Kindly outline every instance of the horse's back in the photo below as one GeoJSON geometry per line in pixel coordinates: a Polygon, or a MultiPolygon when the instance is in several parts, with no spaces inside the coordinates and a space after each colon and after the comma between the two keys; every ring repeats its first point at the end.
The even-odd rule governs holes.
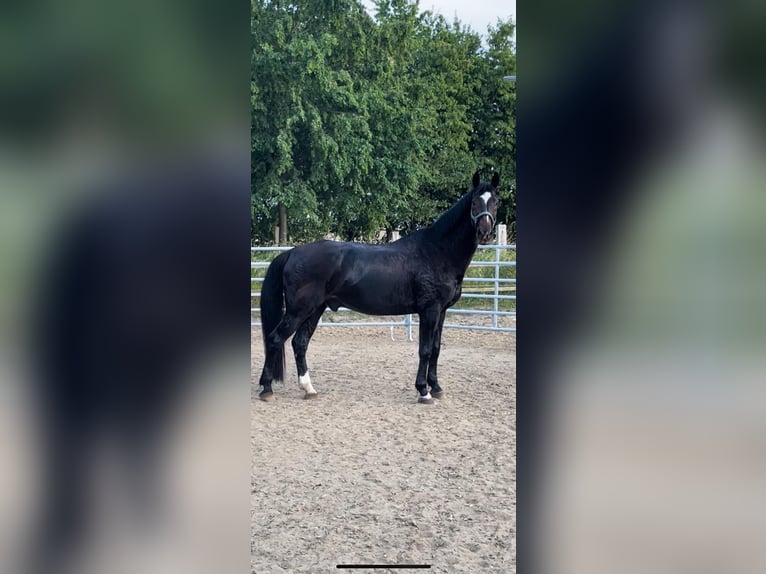
{"type": "Polygon", "coordinates": [[[364,264],[373,265],[377,262],[389,260],[393,258],[400,259],[403,255],[397,245],[379,245],[328,240],[321,240],[295,247],[290,252],[290,258],[287,264],[288,272],[300,272],[315,271],[320,275],[336,271],[338,267],[351,267],[358,264],[364,264]]]}
{"type": "Polygon", "coordinates": [[[332,271],[333,266],[338,265],[342,262],[344,254],[344,243],[328,240],[322,240],[298,246],[288,252],[289,257],[285,265],[285,276],[299,275],[306,279],[314,277],[319,278],[323,277],[332,271]]]}

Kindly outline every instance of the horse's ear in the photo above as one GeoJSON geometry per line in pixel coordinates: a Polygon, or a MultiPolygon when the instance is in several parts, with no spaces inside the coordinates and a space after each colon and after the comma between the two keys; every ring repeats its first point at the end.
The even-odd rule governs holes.
{"type": "Polygon", "coordinates": [[[474,173],[472,181],[473,185],[474,188],[478,186],[480,182],[480,174],[478,170],[474,173]]]}
{"type": "Polygon", "coordinates": [[[491,183],[493,187],[497,188],[499,184],[499,172],[495,172],[492,178],[491,183]]]}

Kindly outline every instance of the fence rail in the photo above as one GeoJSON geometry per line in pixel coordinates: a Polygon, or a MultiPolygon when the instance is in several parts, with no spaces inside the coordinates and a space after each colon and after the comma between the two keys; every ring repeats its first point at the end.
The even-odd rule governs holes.
{"type": "MultiPolygon", "coordinates": [[[[516,261],[505,261],[501,259],[501,251],[515,251],[516,244],[509,245],[480,245],[477,249],[494,251],[495,256],[493,260],[472,260],[466,274],[473,268],[494,268],[493,277],[464,277],[464,290],[460,301],[474,300],[492,300],[492,309],[451,308],[447,310],[447,315],[463,315],[469,317],[478,315],[489,316],[492,320],[492,326],[467,323],[445,323],[444,328],[483,330],[505,332],[516,332],[516,326],[501,326],[498,321],[498,317],[516,316],[515,307],[513,311],[500,310],[500,301],[516,301],[516,295],[503,294],[502,292],[511,289],[515,290],[516,277],[500,277],[500,269],[506,267],[516,267],[516,261]],[[483,288],[473,287],[477,282],[488,285],[483,288]]],[[[396,327],[404,328],[409,341],[413,341],[412,332],[413,327],[418,325],[412,314],[404,315],[403,320],[391,321],[326,321],[320,319],[319,326],[347,327],[358,326],[371,326],[390,327],[392,339],[396,327]]],[[[261,326],[257,320],[260,310],[252,301],[260,298],[260,283],[265,279],[251,276],[251,326],[261,326]]],[[[266,252],[276,253],[292,249],[292,247],[251,247],[251,254],[266,252]]],[[[251,275],[254,269],[267,269],[271,261],[255,261],[251,259],[251,275]]],[[[348,308],[340,307],[337,312],[351,312],[348,308]]]]}

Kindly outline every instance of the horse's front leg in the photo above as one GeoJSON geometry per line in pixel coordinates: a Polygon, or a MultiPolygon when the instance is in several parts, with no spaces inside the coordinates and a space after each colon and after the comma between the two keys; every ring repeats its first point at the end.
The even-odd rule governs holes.
{"type": "Polygon", "coordinates": [[[437,368],[437,364],[440,352],[441,339],[446,312],[446,309],[441,312],[436,325],[433,338],[431,354],[429,360],[427,376],[427,382],[430,389],[430,393],[432,397],[438,399],[442,398],[444,394],[443,390],[438,383],[437,368]]]}
{"type": "Polygon", "coordinates": [[[438,309],[430,309],[419,313],[419,363],[415,386],[419,394],[418,402],[428,404],[433,403],[432,395],[428,392],[427,379],[428,368],[433,351],[433,345],[436,327],[439,322],[440,310],[438,309]]]}

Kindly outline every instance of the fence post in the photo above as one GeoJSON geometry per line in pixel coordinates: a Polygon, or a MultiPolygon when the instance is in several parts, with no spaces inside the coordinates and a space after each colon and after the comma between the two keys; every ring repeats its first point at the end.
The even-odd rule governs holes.
{"type": "Polygon", "coordinates": [[[494,295],[493,306],[494,312],[492,320],[492,324],[493,328],[497,328],[498,324],[499,298],[498,299],[499,294],[500,262],[500,245],[495,245],[495,272],[494,276],[495,280],[494,285],[494,295]]]}
{"type": "Polygon", "coordinates": [[[507,245],[507,226],[504,224],[498,224],[496,227],[497,245],[507,245]]]}
{"type": "Polygon", "coordinates": [[[409,314],[405,316],[405,325],[407,332],[408,341],[411,342],[413,341],[412,334],[412,314],[409,314]]]}

